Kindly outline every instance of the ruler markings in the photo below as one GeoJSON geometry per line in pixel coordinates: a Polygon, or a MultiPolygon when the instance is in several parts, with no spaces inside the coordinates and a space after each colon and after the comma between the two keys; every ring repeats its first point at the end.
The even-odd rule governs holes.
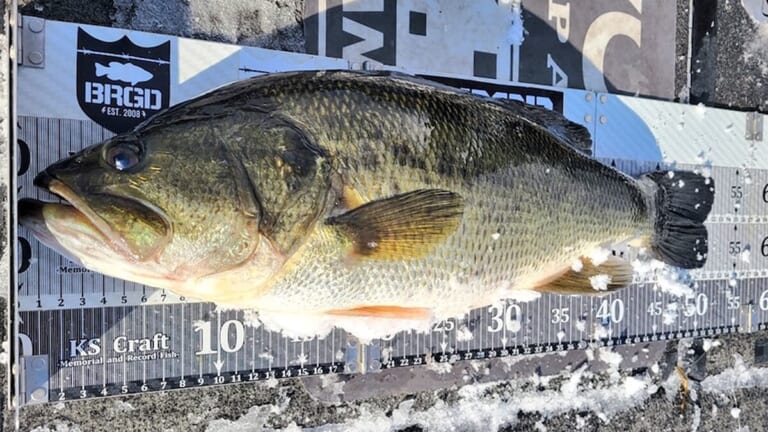
{"type": "MultiPolygon", "coordinates": [[[[222,332],[223,322],[244,321],[241,314],[229,311],[223,319],[217,314],[218,329],[211,328],[211,343],[216,343],[216,357],[201,358],[194,353],[199,350],[200,334],[195,332],[193,323],[198,320],[210,322],[212,306],[204,303],[185,310],[185,301],[174,294],[105,277],[82,269],[31,239],[24,229],[19,234],[29,241],[35,261],[30,266],[35,268],[20,275],[20,309],[25,317],[22,331],[36,334],[35,353],[59,353],[59,359],[51,358],[51,376],[58,375],[59,390],[69,398],[81,396],[73,388],[84,391],[87,397],[96,396],[111,383],[122,383],[130,393],[140,391],[133,382],[145,383],[151,391],[161,389],[159,383],[171,378],[174,388],[184,387],[185,372],[197,370],[205,385],[219,382],[214,376],[232,377],[247,366],[260,379],[272,376],[273,364],[281,365],[285,374],[303,374],[304,361],[315,365],[313,373],[323,364],[331,366],[338,364],[337,343],[343,347],[347,338],[345,332],[335,331],[325,339],[292,341],[262,327],[251,330],[250,357],[247,346],[233,352],[222,352],[222,345],[232,347],[232,327],[228,327],[229,333],[222,332]],[[79,378],[73,373],[77,368],[57,368],[56,360],[69,359],[70,341],[99,337],[102,351],[114,354],[114,339],[120,337],[152,346],[158,328],[160,335],[168,335],[171,348],[179,357],[164,357],[147,368],[147,361],[128,362],[125,358],[111,366],[104,361],[98,369],[80,366],[79,378]],[[220,370],[213,367],[214,358],[225,363],[220,370]],[[58,322],[58,335],[50,326],[58,322]],[[140,308],[143,320],[134,318],[140,308]],[[146,321],[147,312],[153,315],[153,320],[146,321]]],[[[473,351],[479,358],[494,349],[508,347],[525,350],[554,350],[566,346],[584,345],[585,341],[616,344],[630,337],[655,338],[696,331],[714,334],[733,331],[738,325],[742,306],[751,304],[761,324],[766,321],[768,261],[761,247],[768,232],[768,204],[762,195],[768,176],[765,170],[742,170],[736,176],[736,168],[712,167],[720,191],[707,224],[715,236],[712,252],[718,259],[711,259],[701,274],[699,294],[703,294],[709,304],[704,312],[701,298],[679,299],[652,289],[653,283],[637,284],[616,294],[598,298],[566,298],[548,295],[532,303],[505,302],[500,306],[503,325],[498,336],[487,329],[494,322],[488,307],[472,311],[465,320],[450,320],[452,327],[446,322],[424,334],[409,332],[395,335],[391,340],[373,342],[388,348],[391,358],[397,360],[432,354],[447,361],[465,357],[463,351],[473,351]],[[505,311],[516,304],[515,317],[521,327],[514,332],[507,328],[505,311]],[[664,324],[663,319],[668,304],[679,304],[673,324],[664,324]],[[457,330],[465,325],[473,333],[472,339],[458,340],[457,330]],[[618,299],[623,302],[623,315],[620,321],[610,308],[618,299]],[[750,261],[740,259],[739,242],[750,247],[750,261]],[[738,279],[736,288],[725,288],[735,269],[738,279]],[[609,338],[600,338],[596,330],[608,330],[609,338]],[[608,313],[608,319],[598,319],[597,311],[608,313]],[[556,309],[561,322],[552,323],[556,309]],[[659,303],[661,314],[652,308],[659,303]],[[738,296],[739,307],[733,307],[738,296]]],[[[59,153],[106,138],[111,134],[86,122],[22,118],[22,137],[44,148],[59,148],[59,153]]],[[[35,152],[28,171],[18,179],[24,196],[51,198],[49,194],[32,187],[33,174],[59,157],[55,151],[35,152]]],[[[633,174],[653,170],[655,164],[616,160],[617,167],[633,174]]],[[[124,390],[109,388],[110,395],[124,390]]],[[[678,163],[677,169],[688,167],[678,163]]]]}

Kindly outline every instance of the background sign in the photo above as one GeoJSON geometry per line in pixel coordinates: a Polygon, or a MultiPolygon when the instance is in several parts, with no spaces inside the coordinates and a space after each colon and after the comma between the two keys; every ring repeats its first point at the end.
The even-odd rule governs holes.
{"type": "Polygon", "coordinates": [[[424,0],[412,2],[392,0],[309,0],[305,10],[305,30],[308,53],[346,59],[355,62],[374,62],[409,70],[479,77],[505,81],[644,95],[669,99],[674,97],[675,32],[676,2],[657,0],[624,0],[518,1],[463,0],[455,1],[424,0]]]}

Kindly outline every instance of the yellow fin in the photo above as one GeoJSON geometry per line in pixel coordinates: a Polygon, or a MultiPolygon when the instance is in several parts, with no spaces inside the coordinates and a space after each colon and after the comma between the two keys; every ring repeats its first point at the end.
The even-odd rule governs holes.
{"type": "Polygon", "coordinates": [[[453,192],[435,189],[426,189],[409,192],[370,202],[340,215],[328,218],[326,224],[335,227],[352,242],[351,256],[395,260],[421,257],[430,253],[438,244],[455,231],[461,220],[463,212],[463,200],[461,196],[453,192]]]}
{"type": "Polygon", "coordinates": [[[576,263],[565,268],[561,271],[538,282],[533,289],[537,291],[569,295],[599,295],[614,291],[627,286],[633,281],[633,270],[630,263],[616,256],[612,256],[596,267],[589,258],[583,257],[576,263]]]}
{"type": "Polygon", "coordinates": [[[347,209],[351,209],[359,207],[365,204],[365,202],[360,195],[356,190],[349,186],[345,185],[342,189],[341,198],[342,202],[341,204],[347,209]]]}
{"type": "Polygon", "coordinates": [[[427,319],[431,317],[432,313],[431,309],[425,308],[411,308],[405,307],[381,305],[383,306],[367,306],[349,309],[327,311],[325,314],[343,316],[370,317],[418,320],[427,319]]]}

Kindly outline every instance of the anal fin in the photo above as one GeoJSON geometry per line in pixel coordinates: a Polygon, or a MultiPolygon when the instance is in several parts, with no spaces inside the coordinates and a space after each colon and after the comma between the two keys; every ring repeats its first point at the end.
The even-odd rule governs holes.
{"type": "Polygon", "coordinates": [[[631,284],[633,277],[633,270],[629,261],[611,255],[607,260],[596,266],[589,258],[583,257],[580,260],[581,265],[571,265],[561,271],[539,282],[532,288],[536,291],[570,295],[600,295],[620,289],[631,284]]]}
{"type": "Polygon", "coordinates": [[[349,309],[341,309],[326,311],[325,313],[329,315],[365,317],[404,319],[415,320],[423,320],[431,318],[432,310],[427,308],[414,308],[386,305],[379,305],[375,306],[366,306],[349,309]]]}

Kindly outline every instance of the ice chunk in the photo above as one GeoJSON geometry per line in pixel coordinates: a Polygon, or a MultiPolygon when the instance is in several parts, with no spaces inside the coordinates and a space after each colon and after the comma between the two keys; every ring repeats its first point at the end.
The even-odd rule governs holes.
{"type": "Polygon", "coordinates": [[[605,262],[609,257],[611,255],[611,251],[607,249],[603,248],[597,248],[591,252],[588,256],[593,265],[598,266],[605,262]]]}
{"type": "Polygon", "coordinates": [[[740,415],[741,411],[740,408],[736,407],[733,407],[730,412],[732,417],[736,419],[738,419],[740,415]]]}
{"type": "Polygon", "coordinates": [[[581,271],[583,267],[583,262],[579,259],[577,259],[572,263],[571,268],[574,272],[579,272],[581,271]]]}
{"type": "Polygon", "coordinates": [[[471,340],[475,337],[466,325],[462,325],[457,331],[456,336],[456,340],[459,341],[467,341],[471,340]]]}
{"type": "Polygon", "coordinates": [[[611,281],[610,275],[606,274],[600,274],[593,276],[589,277],[590,282],[593,289],[597,291],[607,291],[608,285],[611,281]]]}

